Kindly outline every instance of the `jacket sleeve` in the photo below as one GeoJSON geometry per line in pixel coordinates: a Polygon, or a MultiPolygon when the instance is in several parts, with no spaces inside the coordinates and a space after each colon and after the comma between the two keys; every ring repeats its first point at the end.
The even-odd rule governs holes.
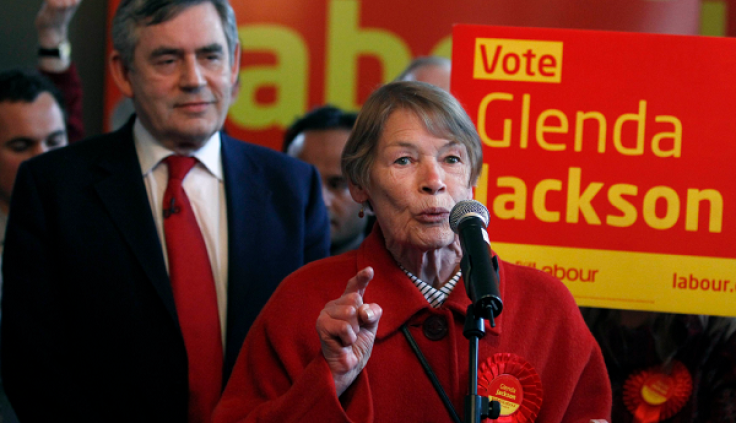
{"type": "Polygon", "coordinates": [[[566,422],[588,423],[592,420],[602,420],[611,421],[612,394],[611,387],[605,363],[600,348],[591,335],[591,347],[587,362],[581,374],[564,417],[561,421],[566,422]]]}
{"type": "Polygon", "coordinates": [[[319,349],[318,335],[314,330],[308,331],[303,328],[311,325],[294,323],[297,319],[277,318],[281,311],[272,301],[262,313],[249,332],[224,393],[215,411],[213,422],[217,423],[248,422],[300,423],[307,422],[336,423],[373,423],[372,401],[365,372],[359,376],[348,391],[338,398],[328,366],[319,349]],[[267,320],[276,324],[269,330],[267,320]]]}

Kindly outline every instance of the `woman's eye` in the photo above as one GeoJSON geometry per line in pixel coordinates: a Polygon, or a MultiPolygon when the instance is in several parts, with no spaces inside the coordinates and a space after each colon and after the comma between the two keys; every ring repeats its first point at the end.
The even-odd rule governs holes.
{"type": "Polygon", "coordinates": [[[395,162],[393,163],[401,165],[406,165],[410,164],[410,158],[408,157],[402,157],[395,160],[395,162]]]}
{"type": "Polygon", "coordinates": [[[449,156],[445,158],[445,161],[448,163],[454,164],[456,163],[460,163],[461,161],[460,157],[456,156],[449,156]]]}

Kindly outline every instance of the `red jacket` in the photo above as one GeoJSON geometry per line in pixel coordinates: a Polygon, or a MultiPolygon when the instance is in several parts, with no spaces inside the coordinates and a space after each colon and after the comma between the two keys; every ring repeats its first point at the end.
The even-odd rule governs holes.
{"type": "MultiPolygon", "coordinates": [[[[462,334],[468,300],[462,279],[441,308],[433,309],[387,252],[380,229],[374,231],[358,250],[311,263],[292,274],[278,288],[250,330],[227,387],[215,412],[214,422],[450,422],[449,414],[399,328],[406,323],[462,419],[464,398],[467,394],[469,342],[462,334]],[[372,355],[363,371],[343,395],[337,399],[333,380],[321,351],[315,323],[324,305],[343,294],[347,280],[369,264],[376,272],[364,295],[364,302],[380,304],[383,310],[372,355]],[[422,323],[432,315],[444,316],[450,323],[445,338],[433,342],[424,335],[422,323]]],[[[609,419],[611,407],[610,384],[600,349],[588,330],[570,293],[561,282],[538,270],[500,261],[500,291],[504,306],[494,328],[486,327],[486,336],[480,341],[479,360],[483,361],[497,353],[509,353],[533,366],[540,378],[543,391],[537,422],[587,422],[591,419],[609,419]]]]}

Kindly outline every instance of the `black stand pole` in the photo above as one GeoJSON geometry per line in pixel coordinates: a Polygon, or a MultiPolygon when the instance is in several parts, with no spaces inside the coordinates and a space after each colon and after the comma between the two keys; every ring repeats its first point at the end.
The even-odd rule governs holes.
{"type": "Polygon", "coordinates": [[[479,340],[485,336],[485,320],[476,313],[475,304],[471,304],[468,308],[463,334],[469,341],[469,394],[465,397],[464,411],[465,423],[480,423],[483,418],[497,419],[500,414],[500,403],[497,401],[491,401],[486,397],[477,396],[478,374],[478,366],[479,340]]]}

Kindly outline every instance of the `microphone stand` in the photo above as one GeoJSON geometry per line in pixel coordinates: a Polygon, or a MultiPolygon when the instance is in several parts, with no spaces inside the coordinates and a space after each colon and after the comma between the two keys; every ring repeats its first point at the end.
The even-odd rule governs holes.
{"type": "Polygon", "coordinates": [[[479,340],[485,336],[485,320],[481,315],[489,315],[490,317],[492,326],[496,326],[493,320],[493,313],[487,310],[488,314],[482,312],[476,314],[476,304],[472,304],[468,306],[466,319],[463,334],[469,341],[470,346],[469,351],[469,394],[465,397],[464,410],[465,423],[480,423],[483,418],[498,419],[501,409],[499,401],[489,401],[489,397],[482,397],[477,394],[478,378],[478,366],[479,340]]]}
{"type": "Polygon", "coordinates": [[[495,327],[494,318],[501,313],[503,306],[499,292],[498,257],[492,256],[486,228],[489,220],[488,211],[480,202],[468,200],[456,204],[451,213],[450,222],[452,229],[459,237],[463,254],[460,265],[468,297],[472,302],[468,307],[463,333],[469,341],[469,392],[465,399],[464,408],[465,423],[480,423],[483,418],[498,419],[501,409],[499,401],[490,401],[488,397],[478,396],[478,366],[479,340],[485,336],[485,319],[490,320],[491,327],[495,327]]]}

